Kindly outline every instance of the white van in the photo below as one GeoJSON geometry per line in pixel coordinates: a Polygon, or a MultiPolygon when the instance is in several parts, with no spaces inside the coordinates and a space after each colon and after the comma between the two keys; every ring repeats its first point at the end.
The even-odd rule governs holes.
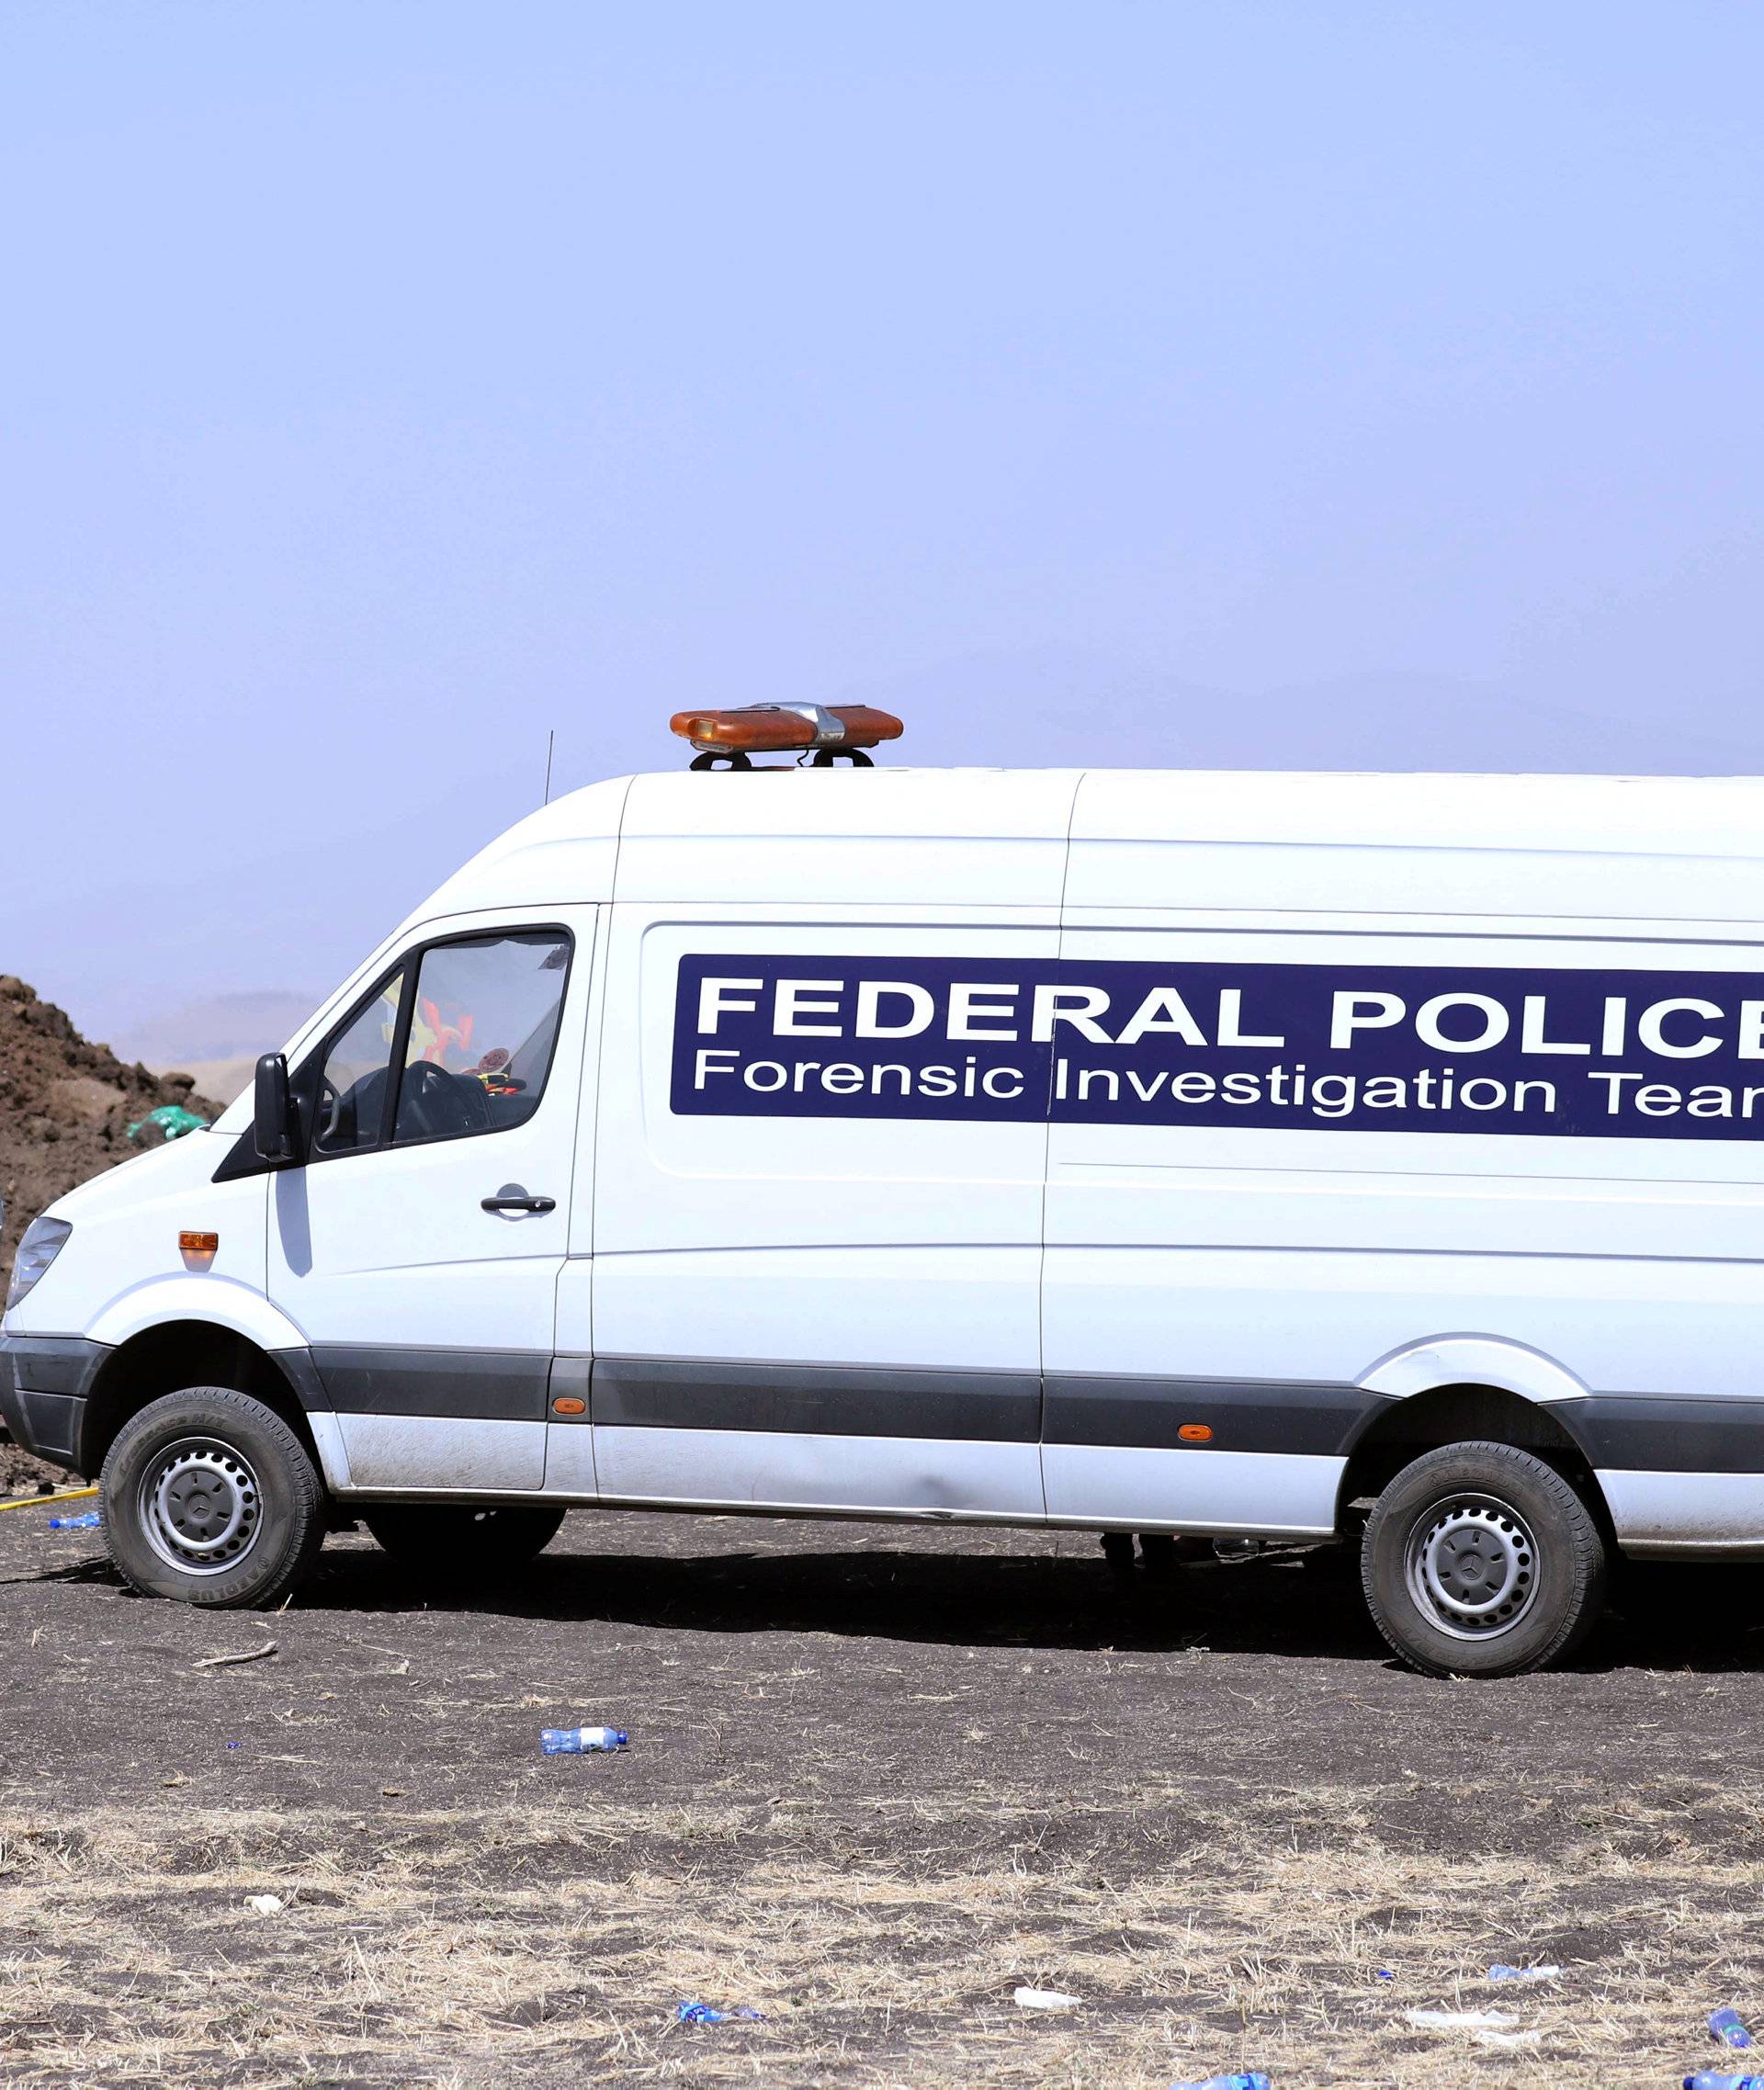
{"type": "Polygon", "coordinates": [[[1,1341],[0,1405],[23,1444],[102,1483],[109,1547],[136,1587],[206,1605],[271,1605],[310,1567],[331,1519],[361,1518],[388,1546],[495,1565],[536,1553],[571,1506],[671,1508],[1363,1542],[1365,1594],[1391,1645],[1421,1669],[1495,1676],[1561,1658],[1597,1617],[1611,1557],[1764,1554],[1764,782],[1588,778],[811,768],[786,774],[663,774],[593,785],[535,813],[469,863],[377,951],[216,1124],[77,1189],[33,1225],[17,1261],[1,1341]]]}

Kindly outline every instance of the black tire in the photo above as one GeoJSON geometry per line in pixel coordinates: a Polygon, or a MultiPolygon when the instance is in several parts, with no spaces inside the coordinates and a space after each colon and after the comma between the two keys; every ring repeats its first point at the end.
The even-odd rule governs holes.
{"type": "Polygon", "coordinates": [[[121,1429],[104,1462],[100,1482],[106,1542],[115,1566],[137,1591],[209,1608],[261,1609],[278,1603],[311,1570],[326,1535],[326,1504],[322,1481],[300,1439],[281,1417],[255,1397],[225,1386],[194,1386],[149,1403],[121,1429]]]}
{"type": "Polygon", "coordinates": [[[361,1519],[383,1550],[401,1563],[422,1569],[430,1577],[450,1583],[474,1583],[514,1572],[529,1564],[557,1534],[567,1512],[561,1508],[518,1505],[381,1503],[364,1507],[361,1519]]]}
{"type": "Polygon", "coordinates": [[[1531,1672],[1566,1658],[1595,1623],[1603,1609],[1607,1573],[1604,1543],[1586,1503],[1562,1474],[1529,1452],[1498,1442],[1471,1441],[1430,1451],[1402,1469],[1380,1496],[1367,1525],[1362,1558],[1362,1585],[1374,1622],[1396,1653],[1417,1670],[1435,1676],[1500,1677],[1531,1672]]]}

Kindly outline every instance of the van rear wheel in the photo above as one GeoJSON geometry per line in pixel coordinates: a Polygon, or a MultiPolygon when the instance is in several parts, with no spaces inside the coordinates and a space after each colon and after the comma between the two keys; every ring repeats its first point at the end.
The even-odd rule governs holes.
{"type": "Polygon", "coordinates": [[[114,1565],[138,1591],[209,1608],[263,1609],[277,1603],[306,1576],[322,1545],[326,1528],[324,1486],[304,1446],[288,1424],[267,1405],[236,1389],[198,1385],[155,1399],[123,1425],[104,1462],[100,1482],[106,1542],[114,1565]]]}
{"type": "Polygon", "coordinates": [[[1363,1586],[1374,1622],[1394,1650],[1413,1667],[1435,1676],[1500,1677],[1530,1672],[1566,1658],[1595,1623],[1603,1608],[1607,1568],[1602,1539],[1584,1500],[1566,1478],[1529,1452],[1491,1441],[1461,1443],[1426,1452],[1398,1473],[1380,1497],[1368,1522],[1362,1559],[1363,1586]]]}
{"type": "Polygon", "coordinates": [[[534,1559],[555,1536],[564,1521],[564,1508],[515,1504],[503,1505],[379,1503],[362,1508],[362,1519],[383,1550],[398,1561],[450,1581],[476,1580],[515,1571],[534,1559]]]}

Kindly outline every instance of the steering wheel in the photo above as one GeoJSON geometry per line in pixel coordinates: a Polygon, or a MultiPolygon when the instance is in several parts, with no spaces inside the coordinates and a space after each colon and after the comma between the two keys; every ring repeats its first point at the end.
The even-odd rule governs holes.
{"type": "Polygon", "coordinates": [[[432,1061],[415,1060],[405,1070],[398,1112],[401,1133],[407,1110],[415,1131],[421,1135],[438,1136],[487,1129],[490,1124],[489,1105],[481,1085],[474,1078],[456,1076],[432,1061]]]}

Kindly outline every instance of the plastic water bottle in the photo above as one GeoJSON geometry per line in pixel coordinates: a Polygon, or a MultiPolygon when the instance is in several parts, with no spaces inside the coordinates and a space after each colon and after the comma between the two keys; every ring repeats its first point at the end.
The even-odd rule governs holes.
{"type": "Polygon", "coordinates": [[[1262,2072],[1254,2071],[1210,2076],[1203,2082],[1176,2084],[1170,2090],[1271,2090],[1270,2077],[1262,2072]]]}
{"type": "Polygon", "coordinates": [[[1747,2049],[1754,2044],[1752,2037],[1736,2009],[1730,2006],[1721,2008],[1711,2014],[1707,2021],[1710,2033],[1717,2041],[1732,2049],[1747,2049]]]}
{"type": "Polygon", "coordinates": [[[628,1738],[627,1731],[610,1726],[588,1726],[577,1728],[542,1730],[540,1739],[542,1752],[548,1754],[578,1754],[621,1750],[628,1746],[628,1738]]]}
{"type": "Polygon", "coordinates": [[[51,1517],[48,1527],[51,1530],[90,1530],[102,1528],[102,1516],[100,1511],[94,1510],[70,1517],[51,1517]]]}

